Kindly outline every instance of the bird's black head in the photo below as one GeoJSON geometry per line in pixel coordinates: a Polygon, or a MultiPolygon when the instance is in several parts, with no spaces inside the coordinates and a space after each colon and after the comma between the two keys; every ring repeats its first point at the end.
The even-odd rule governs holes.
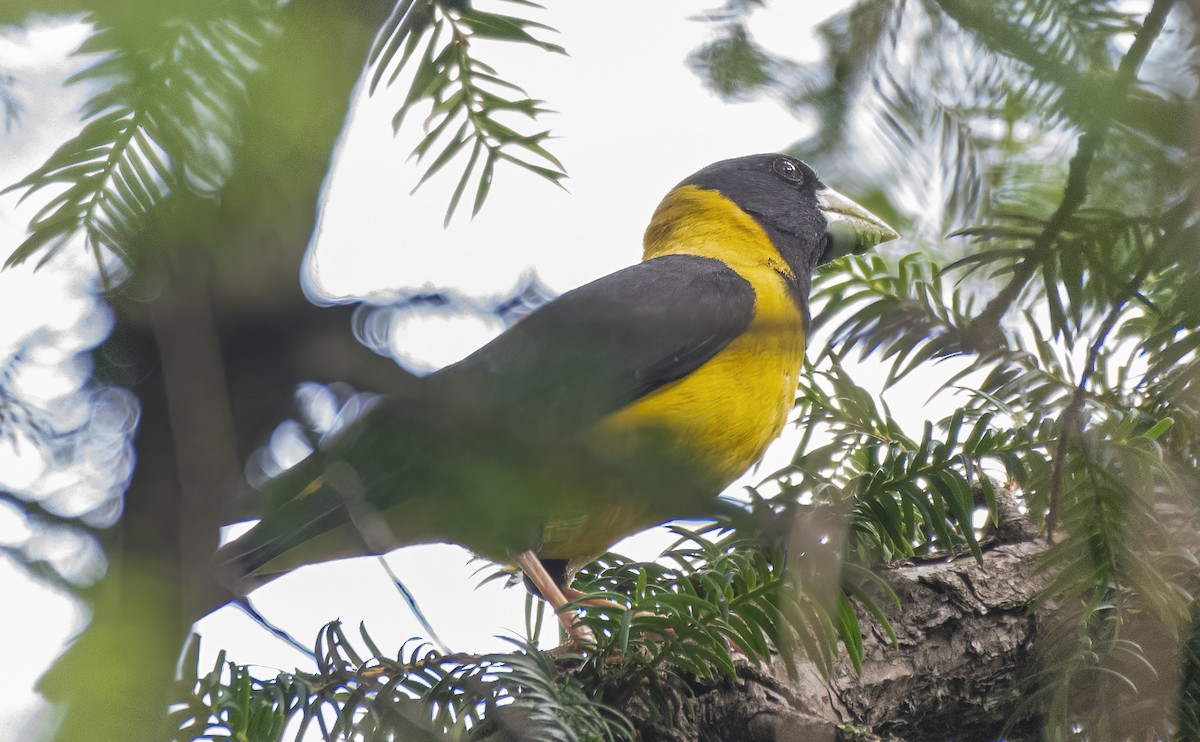
{"type": "Polygon", "coordinates": [[[679,187],[690,186],[718,192],[756,220],[767,233],[798,281],[807,286],[813,271],[818,265],[846,254],[860,252],[876,244],[897,238],[898,234],[876,216],[825,185],[807,164],[789,155],[772,153],[753,155],[721,161],[708,166],[683,181],[679,187]]]}

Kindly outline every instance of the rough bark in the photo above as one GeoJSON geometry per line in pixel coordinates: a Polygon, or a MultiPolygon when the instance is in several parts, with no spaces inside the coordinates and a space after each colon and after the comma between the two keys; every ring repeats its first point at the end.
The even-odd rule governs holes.
{"type": "Polygon", "coordinates": [[[820,742],[824,740],[893,740],[906,742],[996,739],[1019,705],[1021,679],[1029,669],[1040,622],[1029,610],[1034,594],[1045,585],[1046,576],[1035,572],[1035,559],[1047,548],[1040,540],[998,545],[986,551],[981,565],[970,555],[894,565],[882,575],[899,596],[902,607],[884,606],[899,646],[893,646],[879,624],[863,610],[859,617],[864,630],[863,670],[860,676],[844,659],[832,679],[826,680],[812,663],[800,661],[798,678],[790,678],[781,659],[767,669],[741,664],[738,677],[697,686],[691,717],[669,725],[644,725],[641,730],[647,742],[742,740],[749,742],[820,742]]]}

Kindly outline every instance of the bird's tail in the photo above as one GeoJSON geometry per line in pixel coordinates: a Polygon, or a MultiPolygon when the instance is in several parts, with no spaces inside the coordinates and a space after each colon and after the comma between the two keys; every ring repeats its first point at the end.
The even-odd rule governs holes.
{"type": "Polygon", "coordinates": [[[213,556],[213,569],[217,579],[236,595],[244,595],[280,575],[303,564],[375,553],[366,537],[355,527],[353,513],[356,503],[363,502],[363,488],[347,465],[328,461],[319,451],[270,483],[264,495],[277,501],[270,515],[239,537],[220,547],[213,556]]]}

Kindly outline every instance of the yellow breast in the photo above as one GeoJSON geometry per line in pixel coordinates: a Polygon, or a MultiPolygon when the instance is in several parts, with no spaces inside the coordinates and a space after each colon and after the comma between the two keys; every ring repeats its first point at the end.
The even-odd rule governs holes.
{"type": "MultiPolygon", "coordinates": [[[[689,375],[665,385],[609,417],[601,425],[597,436],[609,441],[639,429],[666,430],[677,453],[704,473],[713,497],[760,458],[770,442],[780,433],[794,401],[804,350],[804,316],[789,291],[790,270],[758,222],[718,193],[686,186],[673,192],[660,206],[646,234],[645,258],[682,253],[719,259],[745,279],[755,291],[754,315],[748,330],[689,375]]],[[[581,553],[598,554],[626,534],[654,524],[658,519],[651,503],[622,497],[622,493],[596,493],[605,506],[547,525],[542,557],[578,557],[581,553]]]]}
{"type": "Polygon", "coordinates": [[[667,430],[693,463],[709,471],[716,488],[723,488],[760,458],[769,443],[780,433],[794,401],[804,349],[803,320],[778,276],[763,275],[751,281],[756,290],[755,317],[749,329],[696,371],[661,388],[607,419],[604,426],[610,431],[648,426],[667,430]]]}
{"type": "Polygon", "coordinates": [[[719,193],[694,187],[677,188],[658,208],[646,233],[644,258],[672,254],[688,254],[721,260],[749,283],[755,292],[754,316],[749,329],[692,374],[659,389],[607,420],[609,429],[653,425],[667,428],[694,461],[711,472],[717,487],[724,487],[753,464],[782,429],[793,403],[804,353],[803,316],[789,291],[788,279],[795,277],[763,229],[755,219],[719,193]]]}

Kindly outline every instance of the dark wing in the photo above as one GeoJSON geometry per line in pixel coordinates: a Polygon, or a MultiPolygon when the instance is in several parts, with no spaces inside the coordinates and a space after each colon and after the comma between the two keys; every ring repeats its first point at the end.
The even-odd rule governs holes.
{"type": "Polygon", "coordinates": [[[427,378],[431,393],[451,403],[459,402],[472,411],[534,421],[546,432],[577,430],[698,368],[748,328],[753,316],[755,297],[751,284],[719,260],[688,255],[668,255],[637,264],[564,294],[528,316],[473,355],[427,378]]]}
{"type": "MultiPolygon", "coordinates": [[[[420,397],[389,400],[326,442],[306,460],[268,484],[264,495],[272,510],[255,528],[219,550],[215,560],[221,579],[241,592],[297,564],[386,550],[407,543],[448,539],[490,554],[537,540],[543,511],[579,482],[538,481],[539,463],[545,455],[542,449],[699,367],[749,327],[756,297],[749,283],[720,261],[692,256],[662,256],[612,274],[559,297],[528,316],[470,357],[422,380],[420,397]],[[389,543],[372,544],[347,529],[358,506],[389,518],[389,543]],[[534,472],[504,491],[502,472],[534,472]]],[[[570,455],[569,443],[554,456],[570,455]]],[[[587,475],[587,459],[576,462],[587,475]]]]}

